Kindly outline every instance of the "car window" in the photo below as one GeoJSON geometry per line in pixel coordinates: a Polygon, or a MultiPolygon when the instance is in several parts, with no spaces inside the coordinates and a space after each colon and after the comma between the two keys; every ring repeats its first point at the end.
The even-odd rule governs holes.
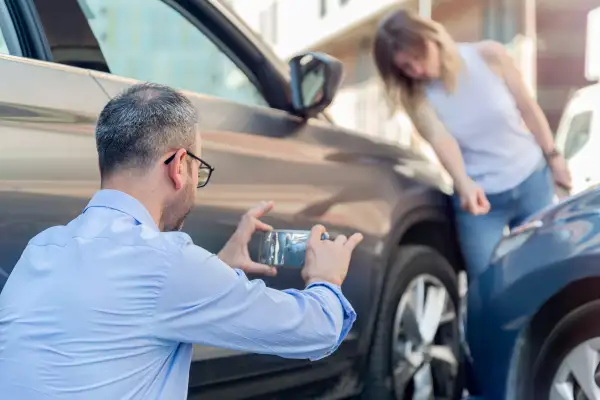
{"type": "Polygon", "coordinates": [[[10,54],[9,51],[7,43],[2,32],[2,30],[0,30],[0,54],[10,54]]]}
{"type": "Polygon", "coordinates": [[[0,54],[7,54],[20,56],[21,52],[17,34],[7,6],[4,0],[0,0],[0,54]]]}
{"type": "Polygon", "coordinates": [[[593,111],[589,110],[574,115],[570,120],[564,143],[564,155],[566,159],[570,159],[583,148],[590,138],[593,111]]]}
{"type": "Polygon", "coordinates": [[[267,106],[267,103],[252,78],[229,57],[226,49],[215,42],[181,13],[161,0],[52,0],[35,0],[55,62],[99,70],[143,81],[150,81],[250,105],[267,106]]]}

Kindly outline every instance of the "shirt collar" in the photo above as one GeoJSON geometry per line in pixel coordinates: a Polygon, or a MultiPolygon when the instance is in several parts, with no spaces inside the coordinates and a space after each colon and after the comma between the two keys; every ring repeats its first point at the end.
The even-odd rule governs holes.
{"type": "Polygon", "coordinates": [[[97,207],[113,209],[129,215],[135,219],[138,224],[146,225],[155,230],[159,231],[158,227],[146,208],[139,200],[123,192],[109,189],[102,189],[95,194],[83,211],[84,214],[90,207],[97,207]]]}

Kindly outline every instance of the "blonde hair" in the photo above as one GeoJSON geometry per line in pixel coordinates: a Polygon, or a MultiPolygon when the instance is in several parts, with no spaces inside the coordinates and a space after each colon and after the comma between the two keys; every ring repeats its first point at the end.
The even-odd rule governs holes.
{"type": "Polygon", "coordinates": [[[424,82],[412,79],[403,72],[394,62],[395,54],[399,51],[421,55],[425,55],[427,41],[432,41],[440,48],[441,80],[449,94],[454,91],[457,83],[458,72],[461,66],[461,61],[454,41],[442,25],[432,20],[422,18],[414,11],[407,9],[400,9],[392,12],[386,16],[380,21],[373,44],[373,56],[376,67],[385,87],[386,96],[392,112],[402,108],[413,118],[417,109],[424,100],[424,82]]]}

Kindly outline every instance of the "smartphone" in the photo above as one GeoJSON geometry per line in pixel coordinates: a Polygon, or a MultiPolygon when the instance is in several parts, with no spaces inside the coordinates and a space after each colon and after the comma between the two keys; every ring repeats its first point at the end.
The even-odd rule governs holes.
{"type": "MultiPolygon", "coordinates": [[[[310,235],[310,230],[297,230],[279,229],[263,233],[260,242],[257,262],[274,267],[302,268],[304,265],[308,238],[310,235]]],[[[325,232],[320,239],[324,240],[329,240],[329,235],[325,232]]]]}

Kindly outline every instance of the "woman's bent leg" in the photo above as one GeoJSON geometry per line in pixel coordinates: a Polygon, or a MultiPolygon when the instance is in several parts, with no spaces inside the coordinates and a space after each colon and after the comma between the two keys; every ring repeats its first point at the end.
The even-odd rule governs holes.
{"type": "Polygon", "coordinates": [[[496,246],[503,236],[504,230],[507,225],[510,218],[507,212],[501,207],[495,209],[493,203],[490,212],[486,215],[475,216],[460,209],[456,209],[456,222],[459,242],[466,265],[467,273],[470,280],[474,279],[488,267],[493,252],[496,246]]]}

